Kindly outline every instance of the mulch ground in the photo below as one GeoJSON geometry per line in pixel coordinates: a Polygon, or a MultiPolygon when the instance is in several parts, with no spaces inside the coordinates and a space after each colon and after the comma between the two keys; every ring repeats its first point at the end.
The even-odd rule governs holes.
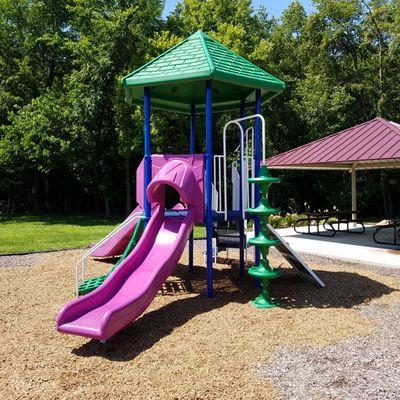
{"type": "MultiPolygon", "coordinates": [[[[350,362],[353,354],[344,347],[351,341],[367,341],[371,338],[379,337],[382,323],[373,312],[367,312],[368,307],[390,307],[400,300],[400,281],[396,271],[388,274],[380,270],[346,263],[312,259],[311,265],[325,282],[327,288],[321,289],[291,273],[284,263],[285,276],[271,284],[272,293],[281,300],[281,307],[270,310],[255,310],[248,302],[258,294],[250,278],[238,279],[238,265],[218,264],[215,273],[215,299],[209,300],[205,295],[205,272],[202,253],[198,251],[195,258],[197,266],[193,275],[186,270],[187,254],[183,256],[181,262],[144,315],[104,345],[96,341],[57,333],[55,329],[55,317],[61,306],[73,297],[75,261],[79,258],[80,250],[42,255],[36,265],[0,269],[0,358],[1,362],[0,399],[262,399],[290,398],[287,394],[294,388],[282,388],[283,372],[298,355],[305,363],[314,359],[302,353],[306,349],[316,354],[333,346],[343,346],[345,357],[341,362],[350,362]],[[290,361],[285,367],[279,364],[287,354],[290,361]],[[276,369],[276,374],[264,372],[276,369]]],[[[342,398],[341,394],[319,387],[315,398],[312,390],[303,393],[303,399],[342,398]]],[[[110,264],[93,262],[93,274],[100,274],[109,268],[110,264]]],[[[392,318],[390,329],[399,332],[400,322],[392,318]]],[[[320,369],[328,368],[326,362],[312,370],[313,374],[323,373],[320,369]]],[[[383,345],[391,346],[390,337],[383,345]]],[[[390,369],[386,375],[398,374],[390,369]]],[[[281,264],[280,260],[274,259],[274,265],[281,264]]],[[[293,368],[301,369],[297,363],[293,368]]]]}

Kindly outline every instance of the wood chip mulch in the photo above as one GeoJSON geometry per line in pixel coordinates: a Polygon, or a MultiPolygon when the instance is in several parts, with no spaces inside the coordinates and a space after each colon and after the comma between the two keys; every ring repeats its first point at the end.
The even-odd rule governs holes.
{"type": "MultiPolygon", "coordinates": [[[[201,251],[195,254],[196,269],[192,275],[187,271],[187,253],[182,257],[181,262],[144,315],[104,345],[96,341],[57,333],[55,329],[55,317],[61,306],[73,297],[75,263],[82,251],[45,254],[35,266],[0,269],[0,357],[1,361],[0,392],[1,399],[200,399],[274,399],[280,396],[278,383],[254,371],[262,365],[266,368],[276,360],[278,348],[300,349],[307,346],[318,347],[328,346],[349,340],[376,335],[379,325],[374,319],[360,311],[360,305],[385,303],[399,300],[399,279],[348,264],[311,264],[328,286],[322,290],[296,276],[284,265],[286,276],[273,282],[271,286],[272,294],[281,299],[282,307],[270,310],[256,310],[248,302],[258,294],[250,277],[239,279],[237,265],[219,264],[215,270],[215,297],[210,301],[205,295],[205,273],[201,251]]],[[[111,266],[106,263],[92,262],[92,275],[102,274],[111,266]]],[[[274,265],[280,264],[282,260],[274,259],[274,265]]]]}

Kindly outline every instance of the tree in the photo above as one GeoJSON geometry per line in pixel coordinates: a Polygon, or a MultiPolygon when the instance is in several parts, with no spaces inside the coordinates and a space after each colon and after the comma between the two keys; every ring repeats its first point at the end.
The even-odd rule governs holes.
{"type": "MultiPolygon", "coordinates": [[[[270,17],[264,8],[254,10],[250,0],[182,0],[164,21],[161,17],[163,0],[114,1],[74,0],[0,0],[0,175],[0,202],[9,210],[92,211],[131,210],[133,171],[142,159],[142,109],[125,103],[120,78],[200,29],[251,61],[285,81],[287,85],[285,92],[263,106],[268,132],[268,154],[275,154],[380,115],[396,121],[400,120],[400,95],[398,90],[400,49],[400,0],[314,0],[315,10],[307,14],[300,1],[292,1],[279,20],[270,17]]],[[[348,178],[343,174],[286,172],[275,196],[284,209],[300,209],[306,200],[314,208],[333,206],[346,207],[348,178]]],[[[189,145],[189,118],[163,112],[152,114],[152,146],[154,152],[187,152],[189,145]]],[[[396,173],[360,175],[361,206],[368,210],[377,209],[377,204],[384,204],[376,213],[400,213],[394,200],[399,194],[396,173]]],[[[215,153],[221,150],[220,132],[225,121],[239,114],[215,115],[215,153]]],[[[204,151],[204,117],[198,116],[197,151],[204,151]]],[[[233,134],[229,139],[228,147],[232,153],[238,145],[233,134]]]]}
{"type": "Polygon", "coordinates": [[[13,113],[49,88],[59,85],[63,77],[71,68],[69,53],[66,47],[67,41],[74,40],[76,35],[68,28],[68,21],[70,17],[69,6],[73,0],[36,1],[20,0],[15,1],[7,0],[0,0],[0,56],[0,75],[1,79],[0,90],[0,124],[7,123],[8,113],[13,113]]]}
{"type": "Polygon", "coordinates": [[[28,175],[31,179],[32,184],[31,189],[33,207],[36,212],[45,210],[50,211],[49,201],[50,187],[48,177],[63,161],[68,154],[70,144],[72,139],[70,130],[65,128],[70,126],[70,116],[68,112],[68,106],[62,97],[58,97],[54,92],[49,91],[34,99],[18,113],[10,116],[10,124],[2,127],[2,139],[0,143],[0,164],[4,170],[15,175],[28,175]],[[44,182],[45,192],[44,199],[40,191],[40,180],[44,182]]]}

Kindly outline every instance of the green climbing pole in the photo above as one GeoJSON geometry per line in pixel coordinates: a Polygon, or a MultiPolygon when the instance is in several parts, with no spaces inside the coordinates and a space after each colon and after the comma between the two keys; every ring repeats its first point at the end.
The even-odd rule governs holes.
{"type": "Polygon", "coordinates": [[[258,184],[260,189],[260,204],[255,208],[248,209],[248,213],[258,216],[260,220],[260,231],[258,236],[250,239],[247,244],[256,246],[260,249],[261,257],[260,264],[249,269],[248,272],[252,277],[260,279],[261,283],[261,291],[258,297],[251,302],[256,308],[271,308],[279,305],[278,302],[271,299],[269,291],[269,283],[271,279],[277,278],[282,274],[279,270],[270,267],[268,256],[270,247],[279,245],[279,240],[270,238],[267,225],[271,215],[280,213],[280,210],[271,207],[268,200],[268,195],[269,187],[274,183],[279,183],[280,179],[270,175],[266,166],[261,166],[259,177],[249,179],[249,183],[258,184]]]}
{"type": "Polygon", "coordinates": [[[134,230],[130,240],[123,254],[115,265],[104,275],[93,278],[86,280],[79,286],[78,290],[78,294],[81,296],[91,292],[103,284],[110,274],[114,271],[117,266],[121,264],[124,259],[130,254],[136,245],[139,240],[143,230],[144,226],[145,219],[141,217],[137,223],[134,230]]]}

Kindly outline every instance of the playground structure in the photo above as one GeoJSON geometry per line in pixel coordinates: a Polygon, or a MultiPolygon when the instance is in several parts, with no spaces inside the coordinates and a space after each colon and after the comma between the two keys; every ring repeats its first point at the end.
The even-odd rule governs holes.
{"type": "Polygon", "coordinates": [[[276,304],[269,298],[268,281],[279,276],[279,272],[270,267],[267,259],[269,247],[279,244],[279,240],[269,237],[267,224],[269,215],[280,211],[270,208],[267,197],[269,185],[280,180],[270,176],[265,165],[266,132],[264,119],[261,114],[261,104],[284,90],[286,84],[233,52],[202,32],[198,32],[122,79],[127,101],[144,107],[144,158],[137,171],[136,191],[138,206],[122,225],[87,252],[76,266],[76,294],[83,294],[83,288],[89,288],[89,293],[65,305],[57,316],[57,328],[60,332],[80,335],[104,341],[141,315],[151,302],[178,262],[189,239],[189,269],[193,270],[193,228],[196,223],[206,222],[206,248],[207,290],[208,297],[213,298],[213,226],[222,221],[233,221],[238,225],[240,249],[239,275],[244,276],[246,240],[245,222],[253,218],[255,238],[248,243],[256,246],[255,265],[248,273],[262,281],[261,295],[253,303],[259,308],[269,308],[276,304]],[[190,155],[154,155],[151,151],[150,117],[152,108],[190,115],[190,155]],[[118,255],[123,253],[123,257],[108,275],[94,281],[92,287],[85,279],[85,260],[90,256],[104,257],[118,255]],[[222,155],[213,155],[213,112],[240,111],[240,118],[228,122],[223,129],[222,155]],[[196,115],[205,112],[205,154],[196,154],[196,115]],[[165,208],[165,189],[169,185],[179,193],[180,202],[170,209],[165,208]],[[228,156],[228,131],[233,133],[238,145],[235,154],[228,156]],[[144,229],[139,241],[139,229],[134,229],[143,218],[144,229]],[[251,115],[246,116],[246,109],[254,109],[251,115]],[[253,183],[258,184],[261,190],[255,189],[253,183]]]}

